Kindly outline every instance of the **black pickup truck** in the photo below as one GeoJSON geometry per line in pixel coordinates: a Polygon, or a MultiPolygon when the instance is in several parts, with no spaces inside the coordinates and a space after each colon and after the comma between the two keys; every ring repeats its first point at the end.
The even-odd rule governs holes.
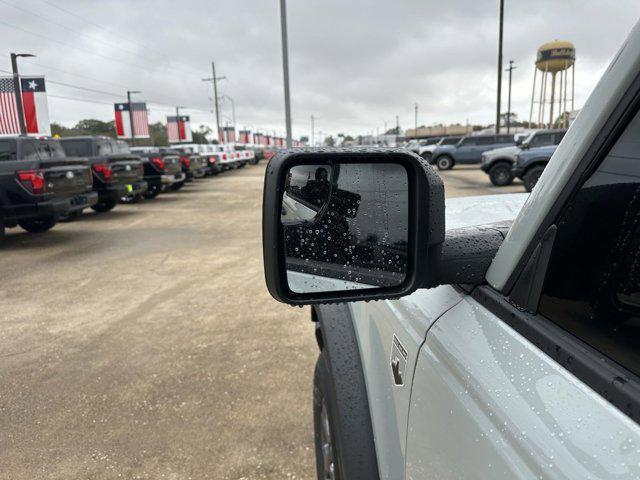
{"type": "Polygon", "coordinates": [[[86,158],[93,172],[94,179],[93,186],[99,197],[98,203],[91,208],[97,212],[105,212],[113,209],[121,198],[130,195],[140,195],[147,191],[147,183],[143,178],[143,168],[139,157],[129,153],[120,153],[120,148],[114,139],[107,137],[93,136],[63,137],[60,142],[68,157],[75,157],[86,158]]]}
{"type": "Polygon", "coordinates": [[[87,160],[66,158],[60,145],[54,140],[18,136],[18,137],[0,137],[0,237],[4,235],[5,227],[14,227],[18,225],[29,232],[43,232],[50,229],[60,218],[94,205],[98,200],[98,195],[92,191],[92,176],[87,160]]]}
{"type": "Polygon", "coordinates": [[[166,148],[160,146],[159,151],[164,155],[178,155],[182,171],[185,175],[184,181],[172,184],[170,188],[173,190],[179,190],[187,182],[191,182],[195,178],[201,178],[205,176],[206,172],[206,163],[205,158],[198,154],[192,152],[187,148],[181,148],[178,146],[166,148]]]}
{"type": "Polygon", "coordinates": [[[153,198],[163,191],[169,188],[175,189],[174,185],[180,185],[184,184],[186,176],[183,171],[178,153],[167,149],[159,149],[155,147],[132,147],[131,152],[140,157],[144,168],[144,178],[148,185],[148,190],[143,196],[148,199],[153,198]]]}

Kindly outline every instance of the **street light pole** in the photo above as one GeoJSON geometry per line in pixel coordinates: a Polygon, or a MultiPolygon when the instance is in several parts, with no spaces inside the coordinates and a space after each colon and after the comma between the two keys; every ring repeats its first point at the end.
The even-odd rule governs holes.
{"type": "Polygon", "coordinates": [[[17,64],[17,57],[33,57],[36,55],[28,54],[20,54],[10,53],[13,77],[15,99],[18,112],[18,117],[20,132],[21,135],[25,135],[27,134],[24,114],[24,110],[21,93],[21,88],[20,81],[17,64]]]}
{"type": "Polygon", "coordinates": [[[129,113],[129,117],[131,133],[131,145],[135,147],[135,136],[133,118],[133,110],[131,100],[131,96],[132,94],[141,93],[140,91],[127,91],[127,97],[129,113]]]}
{"type": "Polygon", "coordinates": [[[512,76],[512,72],[516,67],[513,66],[513,60],[509,60],[509,67],[505,70],[509,72],[508,89],[508,101],[507,124],[507,134],[511,133],[510,132],[511,114],[511,98],[512,76]]]}
{"type": "Polygon", "coordinates": [[[419,104],[415,103],[415,107],[414,124],[414,138],[417,138],[418,134],[417,136],[418,114],[418,105],[419,104]]]}
{"type": "Polygon", "coordinates": [[[504,5],[504,0],[500,0],[499,27],[499,33],[498,56],[498,68],[497,91],[496,121],[496,129],[495,127],[496,135],[500,133],[501,100],[502,71],[503,40],[504,5]]]}
{"type": "Polygon", "coordinates": [[[287,26],[286,21],[286,0],[280,0],[281,25],[282,41],[283,78],[284,82],[285,112],[286,134],[286,144],[287,148],[292,148],[291,116],[290,99],[289,76],[288,53],[287,26]]]}
{"type": "Polygon", "coordinates": [[[224,98],[230,101],[232,109],[232,119],[234,127],[236,126],[236,125],[235,104],[233,98],[225,94],[224,94],[219,98],[224,98]]]}

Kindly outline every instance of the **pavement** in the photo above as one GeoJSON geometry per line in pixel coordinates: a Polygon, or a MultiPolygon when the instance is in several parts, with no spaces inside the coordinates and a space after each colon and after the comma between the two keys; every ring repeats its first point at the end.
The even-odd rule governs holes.
{"type": "MultiPolygon", "coordinates": [[[[271,300],[264,284],[261,247],[261,212],[264,163],[194,182],[181,190],[133,205],[121,205],[107,214],[86,213],[79,221],[60,224],[46,234],[32,235],[18,229],[8,230],[0,254],[1,287],[0,353],[0,479],[315,479],[311,401],[312,374],[317,353],[309,309],[289,307],[271,300]]],[[[443,173],[448,197],[525,191],[521,183],[504,188],[491,187],[487,176],[476,168],[459,168],[443,173]]]]}

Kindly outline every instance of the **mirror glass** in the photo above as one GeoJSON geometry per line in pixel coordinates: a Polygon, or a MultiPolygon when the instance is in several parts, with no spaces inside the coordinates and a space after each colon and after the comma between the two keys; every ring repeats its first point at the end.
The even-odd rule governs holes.
{"type": "Polygon", "coordinates": [[[286,268],[289,288],[296,293],[339,291],[354,289],[395,287],[403,284],[407,271],[408,235],[408,177],[405,167],[392,163],[333,163],[321,165],[298,165],[291,168],[286,175],[282,203],[281,220],[283,227],[286,268]]]}

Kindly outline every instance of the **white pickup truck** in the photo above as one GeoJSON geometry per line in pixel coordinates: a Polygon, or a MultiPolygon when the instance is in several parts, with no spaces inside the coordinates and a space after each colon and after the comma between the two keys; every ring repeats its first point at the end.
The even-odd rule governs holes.
{"type": "Polygon", "coordinates": [[[313,405],[318,479],[640,479],[640,128],[640,29],[637,25],[603,76],[555,152],[531,194],[455,199],[445,203],[443,183],[423,159],[401,150],[304,150],[277,153],[266,168],[263,213],[263,248],[267,287],[275,299],[294,305],[311,305],[319,352],[313,383],[313,405]]]}

